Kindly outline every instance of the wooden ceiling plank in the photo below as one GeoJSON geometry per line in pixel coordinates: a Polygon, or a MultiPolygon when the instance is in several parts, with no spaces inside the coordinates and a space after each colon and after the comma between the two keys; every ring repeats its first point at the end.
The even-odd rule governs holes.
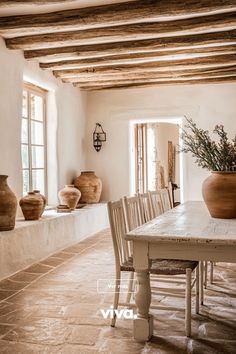
{"type": "Polygon", "coordinates": [[[168,37],[156,39],[112,43],[77,46],[64,47],[25,51],[24,55],[26,59],[49,57],[50,58],[65,58],[71,55],[77,55],[82,58],[97,57],[102,57],[108,55],[117,55],[117,53],[124,54],[151,52],[157,52],[165,50],[176,50],[186,48],[201,47],[205,47],[227,45],[236,45],[236,30],[231,31],[219,32],[204,34],[175,37],[168,37]]]}
{"type": "Polygon", "coordinates": [[[93,27],[103,27],[133,23],[142,23],[146,21],[159,21],[183,18],[197,17],[201,15],[235,11],[236,9],[236,0],[188,0],[187,5],[185,1],[173,0],[167,2],[166,0],[139,0],[139,1],[84,8],[31,15],[0,17],[0,33],[3,34],[9,33],[13,34],[26,33],[46,33],[52,31],[61,31],[66,28],[71,30],[75,29],[87,29],[93,27]]]}
{"type": "Polygon", "coordinates": [[[13,49],[31,50],[73,45],[83,45],[103,43],[110,43],[119,42],[122,37],[122,41],[139,40],[157,38],[161,38],[169,36],[176,36],[194,34],[198,34],[236,29],[236,12],[217,15],[207,16],[182,20],[153,23],[134,24],[121,26],[116,26],[104,28],[82,30],[80,31],[71,31],[18,37],[10,38],[5,40],[8,48],[13,49]]]}

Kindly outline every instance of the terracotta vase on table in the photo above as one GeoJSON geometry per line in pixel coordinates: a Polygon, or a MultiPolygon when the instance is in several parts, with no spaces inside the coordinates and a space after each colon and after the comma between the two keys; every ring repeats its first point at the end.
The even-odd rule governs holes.
{"type": "Polygon", "coordinates": [[[236,218],[236,172],[220,171],[216,171],[211,174],[203,183],[202,190],[203,197],[209,211],[212,217],[216,218],[229,219],[236,218]]]}

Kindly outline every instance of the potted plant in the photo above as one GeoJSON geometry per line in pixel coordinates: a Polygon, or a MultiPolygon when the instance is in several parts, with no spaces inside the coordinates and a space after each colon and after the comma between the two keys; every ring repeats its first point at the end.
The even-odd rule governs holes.
{"type": "Polygon", "coordinates": [[[196,159],[197,164],[201,167],[211,171],[211,175],[203,182],[202,190],[203,198],[212,217],[219,218],[236,218],[236,134],[231,141],[228,137],[223,125],[216,125],[213,131],[216,135],[218,139],[214,140],[210,137],[208,130],[199,129],[192,119],[187,119],[186,117],[187,123],[182,133],[183,146],[181,151],[186,152],[190,152],[196,159]]]}

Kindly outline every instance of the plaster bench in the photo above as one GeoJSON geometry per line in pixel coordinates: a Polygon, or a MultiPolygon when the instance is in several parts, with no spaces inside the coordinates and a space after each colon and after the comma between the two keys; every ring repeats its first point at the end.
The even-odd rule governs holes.
{"type": "Polygon", "coordinates": [[[22,219],[17,219],[15,230],[0,232],[0,280],[9,276],[33,264],[42,260],[60,250],[77,243],[85,238],[106,228],[109,226],[106,203],[100,203],[98,204],[88,205],[82,208],[69,213],[57,213],[56,210],[49,210],[45,211],[42,218],[36,221],[26,221],[22,219]]]}

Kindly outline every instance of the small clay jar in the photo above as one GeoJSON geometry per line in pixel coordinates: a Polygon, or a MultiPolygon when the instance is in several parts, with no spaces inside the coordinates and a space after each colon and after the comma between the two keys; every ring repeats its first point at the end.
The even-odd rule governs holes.
{"type": "Polygon", "coordinates": [[[39,194],[39,193],[32,192],[28,192],[28,195],[24,196],[20,201],[19,204],[22,210],[25,220],[38,220],[42,214],[44,207],[44,202],[42,198],[39,194]]]}
{"type": "Polygon", "coordinates": [[[74,210],[76,207],[81,196],[81,192],[76,188],[75,189],[74,185],[66,185],[64,188],[59,191],[58,195],[60,202],[60,204],[65,205],[66,205],[72,210],[74,210]]]}
{"type": "Polygon", "coordinates": [[[44,205],[43,203],[43,205],[42,214],[39,216],[41,217],[44,211],[47,203],[46,197],[42,194],[40,194],[40,190],[36,190],[32,191],[36,194],[38,194],[43,200],[44,205]]]}

